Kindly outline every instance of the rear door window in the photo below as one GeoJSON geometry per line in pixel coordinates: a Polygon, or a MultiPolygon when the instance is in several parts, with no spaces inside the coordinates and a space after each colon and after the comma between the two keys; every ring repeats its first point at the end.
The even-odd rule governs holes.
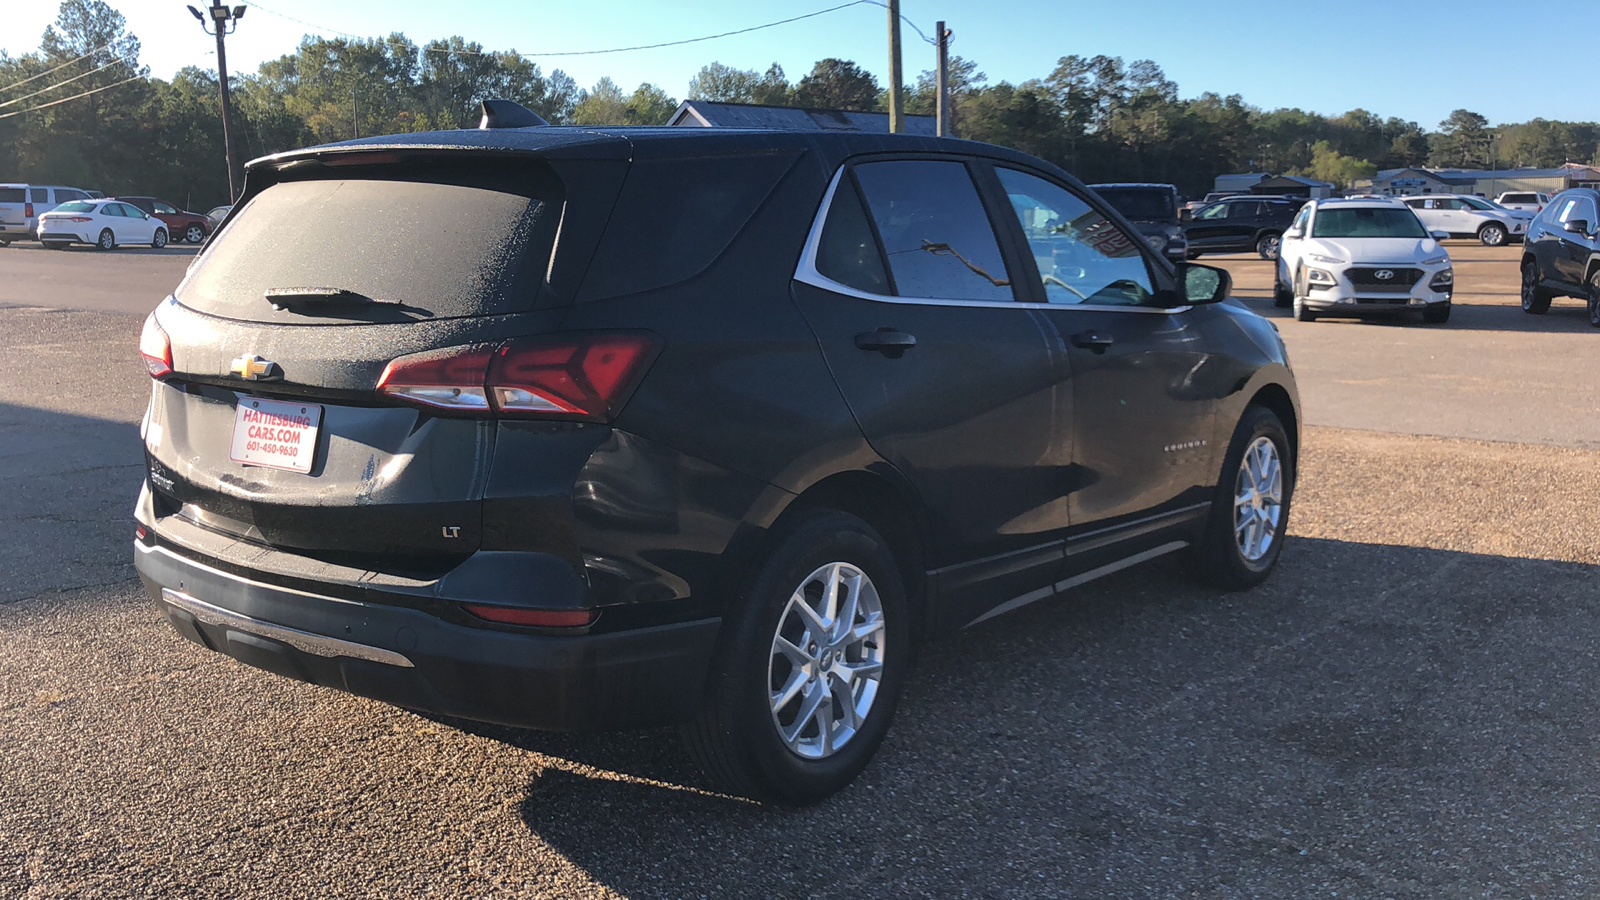
{"type": "Polygon", "coordinates": [[[854,170],[888,263],[895,293],[903,297],[992,301],[1013,301],[1013,289],[993,228],[965,164],[952,161],[904,160],[860,164],[854,170]]]}
{"type": "Polygon", "coordinates": [[[45,204],[49,203],[49,191],[45,188],[33,188],[29,190],[30,196],[30,201],[36,204],[45,204]]]}
{"type": "Polygon", "coordinates": [[[431,173],[428,180],[370,177],[330,177],[273,184],[234,211],[228,229],[202,254],[176,293],[177,301],[206,313],[256,321],[329,322],[274,308],[263,296],[270,289],[333,288],[385,303],[384,308],[418,318],[479,316],[523,311],[534,307],[561,204],[545,200],[526,178],[465,177],[452,184],[431,173]]]}

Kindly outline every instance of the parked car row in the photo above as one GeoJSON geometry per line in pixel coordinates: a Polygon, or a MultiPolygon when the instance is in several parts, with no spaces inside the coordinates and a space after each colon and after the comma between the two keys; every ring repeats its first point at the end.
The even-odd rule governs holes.
{"type": "Polygon", "coordinates": [[[90,240],[82,238],[88,223],[72,220],[92,213],[104,230],[108,228],[113,236],[109,248],[128,242],[144,243],[153,241],[156,229],[163,233],[162,246],[170,239],[200,244],[215,229],[230,207],[219,207],[204,215],[185,211],[156,197],[132,196],[108,198],[129,207],[138,214],[125,216],[98,204],[91,211],[77,206],[69,211],[63,205],[109,199],[101,192],[65,186],[0,183],[0,248],[18,240],[39,240],[52,249],[59,249],[70,243],[102,244],[98,230],[90,240]],[[42,236],[41,221],[51,212],[71,211],[73,216],[55,219],[54,237],[47,240],[42,236]],[[161,227],[131,224],[135,220],[156,220],[161,227]]]}
{"type": "Polygon", "coordinates": [[[39,239],[47,249],[60,250],[74,243],[90,244],[101,250],[111,250],[128,243],[146,244],[158,249],[168,245],[170,234],[164,221],[148,214],[132,204],[116,200],[80,200],[63,204],[38,218],[39,239]]]}

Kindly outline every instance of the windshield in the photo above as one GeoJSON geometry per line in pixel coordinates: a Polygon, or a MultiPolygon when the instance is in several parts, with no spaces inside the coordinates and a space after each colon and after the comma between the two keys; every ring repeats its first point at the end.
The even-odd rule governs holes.
{"type": "Polygon", "coordinates": [[[92,212],[95,208],[94,204],[82,201],[74,201],[59,205],[52,211],[59,212],[68,212],[72,213],[81,212],[92,212]]]}
{"type": "Polygon", "coordinates": [[[1153,188],[1100,188],[1097,193],[1127,218],[1136,221],[1168,221],[1177,219],[1173,194],[1165,189],[1153,188]]]}
{"type": "Polygon", "coordinates": [[[1462,196],[1461,200],[1474,208],[1482,210],[1503,210],[1506,208],[1499,204],[1482,198],[1467,196],[1462,196]]]}
{"type": "Polygon", "coordinates": [[[1414,213],[1408,209],[1370,208],[1319,209],[1312,224],[1312,238],[1425,238],[1429,236],[1414,213]]]}

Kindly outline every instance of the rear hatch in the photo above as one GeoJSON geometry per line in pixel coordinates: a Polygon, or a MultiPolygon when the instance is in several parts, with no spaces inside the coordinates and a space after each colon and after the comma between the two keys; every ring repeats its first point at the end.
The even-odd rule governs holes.
{"type": "Polygon", "coordinates": [[[441,574],[480,546],[481,504],[495,437],[494,421],[470,411],[384,402],[374,391],[387,366],[398,357],[450,348],[492,347],[508,337],[552,330],[563,311],[545,276],[564,200],[562,182],[535,157],[481,161],[457,157],[409,158],[370,154],[350,166],[303,160],[278,173],[253,173],[257,185],[151,319],[170,342],[171,375],[156,383],[145,435],[158,515],[176,515],[212,531],[349,565],[427,576],[441,574]]]}
{"type": "Polygon", "coordinates": [[[27,198],[27,188],[20,186],[0,186],[0,224],[12,226],[25,226],[27,222],[26,210],[27,198]]]}

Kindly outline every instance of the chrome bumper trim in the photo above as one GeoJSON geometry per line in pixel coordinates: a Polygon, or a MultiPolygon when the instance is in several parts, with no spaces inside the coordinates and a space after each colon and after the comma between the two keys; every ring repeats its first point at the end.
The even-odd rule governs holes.
{"type": "Polygon", "coordinates": [[[160,596],[164,602],[188,613],[205,624],[228,628],[281,642],[307,653],[327,658],[346,657],[401,667],[414,668],[414,664],[400,653],[357,643],[324,636],[258,620],[210,604],[184,593],[163,588],[160,596]]]}

